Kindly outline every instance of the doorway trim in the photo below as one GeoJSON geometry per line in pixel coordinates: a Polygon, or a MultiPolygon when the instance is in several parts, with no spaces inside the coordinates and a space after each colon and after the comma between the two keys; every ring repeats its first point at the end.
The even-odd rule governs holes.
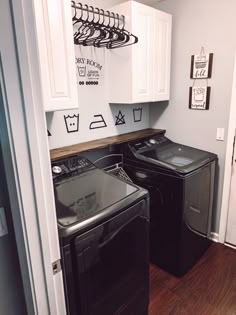
{"type": "Polygon", "coordinates": [[[236,122],[236,53],[235,55],[235,59],[232,90],[231,101],[229,119],[228,129],[227,144],[225,161],[224,176],[223,193],[222,197],[221,212],[220,220],[219,237],[219,242],[224,243],[225,241],[227,225],[228,213],[228,208],[230,195],[231,177],[232,166],[233,144],[235,134],[236,122]]]}
{"type": "Polygon", "coordinates": [[[27,303],[30,296],[31,301],[27,304],[28,314],[61,315],[66,315],[62,270],[53,275],[52,263],[60,259],[60,252],[51,171],[46,122],[41,93],[33,11],[31,0],[21,0],[17,1],[2,1],[0,14],[0,27],[1,39],[0,46],[2,61],[1,70],[2,76],[1,85],[4,89],[4,108],[0,108],[3,113],[0,119],[4,124],[0,124],[0,131],[5,143],[3,155],[11,206],[13,214],[13,222],[16,233],[16,238],[19,255],[21,270],[28,278],[24,285],[24,290],[28,292],[27,303]]]}

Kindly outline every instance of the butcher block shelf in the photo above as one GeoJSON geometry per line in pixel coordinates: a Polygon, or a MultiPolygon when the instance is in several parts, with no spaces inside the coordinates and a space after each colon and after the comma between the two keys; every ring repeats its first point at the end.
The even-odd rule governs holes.
{"type": "Polygon", "coordinates": [[[149,128],[142,130],[133,132],[115,136],[100,139],[82,143],[64,147],[56,149],[51,150],[50,152],[51,160],[54,161],[72,156],[83,152],[95,149],[103,148],[108,146],[111,145],[119,144],[135,140],[144,138],[146,137],[165,133],[165,130],[161,129],[153,129],[149,128]]]}

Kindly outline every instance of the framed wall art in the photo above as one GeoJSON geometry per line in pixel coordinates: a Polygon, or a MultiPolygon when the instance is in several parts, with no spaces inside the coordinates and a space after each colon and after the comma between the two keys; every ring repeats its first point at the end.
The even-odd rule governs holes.
{"type": "Polygon", "coordinates": [[[207,110],[209,109],[210,97],[211,88],[209,87],[196,87],[192,86],[194,87],[190,87],[189,98],[189,107],[190,109],[203,110],[207,110]]]}
{"type": "Polygon", "coordinates": [[[204,79],[211,78],[212,72],[213,57],[213,53],[205,54],[203,47],[199,55],[192,55],[191,58],[191,65],[190,78],[195,79],[204,79]]]}

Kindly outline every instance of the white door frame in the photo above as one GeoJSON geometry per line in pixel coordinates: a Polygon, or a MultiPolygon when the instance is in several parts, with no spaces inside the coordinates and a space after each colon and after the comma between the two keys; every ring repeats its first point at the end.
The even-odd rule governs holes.
{"type": "Polygon", "coordinates": [[[235,133],[236,123],[236,55],[235,60],[233,80],[232,91],[230,111],[228,129],[227,145],[226,152],[225,164],[224,175],[224,179],[223,192],[221,210],[220,222],[219,237],[219,242],[224,243],[225,241],[227,225],[228,213],[229,200],[230,196],[231,174],[232,167],[231,162],[232,164],[233,146],[233,142],[235,133]]]}
{"type": "Polygon", "coordinates": [[[4,145],[3,156],[15,231],[21,269],[23,276],[23,284],[25,292],[28,314],[49,315],[66,315],[62,271],[53,276],[52,263],[60,259],[60,254],[52,180],[50,166],[50,160],[45,115],[42,103],[42,98],[40,86],[37,52],[35,38],[34,18],[31,0],[13,0],[11,1],[3,1],[0,6],[0,83],[3,94],[3,105],[0,109],[0,133],[3,138],[4,145]]]}

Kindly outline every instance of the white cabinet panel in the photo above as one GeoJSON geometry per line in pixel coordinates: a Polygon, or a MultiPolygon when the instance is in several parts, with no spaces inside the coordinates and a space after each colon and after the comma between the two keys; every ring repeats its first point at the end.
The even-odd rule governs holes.
{"type": "Polygon", "coordinates": [[[43,100],[45,111],[52,111],[65,109],[78,108],[78,103],[76,77],[75,57],[73,39],[73,32],[71,12],[71,5],[70,1],[58,0],[34,0],[35,16],[37,35],[38,52],[43,100]]]}
{"type": "Polygon", "coordinates": [[[152,71],[153,49],[153,43],[151,33],[154,26],[154,10],[150,7],[141,5],[133,5],[132,18],[132,30],[134,34],[138,36],[138,43],[132,47],[133,51],[132,57],[133,71],[132,75],[133,77],[133,102],[147,102],[151,100],[152,96],[152,71]]]}
{"type": "Polygon", "coordinates": [[[163,12],[155,10],[155,33],[154,58],[154,62],[153,67],[154,65],[153,80],[153,101],[161,101],[169,99],[170,79],[171,50],[171,40],[172,20],[172,16],[163,12]]]}
{"type": "Polygon", "coordinates": [[[126,29],[138,37],[138,43],[128,47],[116,49],[113,51],[107,51],[108,63],[108,73],[110,86],[109,89],[109,103],[132,103],[160,101],[169,99],[170,71],[171,43],[171,37],[172,17],[171,15],[157,10],[153,8],[134,1],[128,1],[112,8],[113,12],[125,15],[126,19],[126,29]]]}

